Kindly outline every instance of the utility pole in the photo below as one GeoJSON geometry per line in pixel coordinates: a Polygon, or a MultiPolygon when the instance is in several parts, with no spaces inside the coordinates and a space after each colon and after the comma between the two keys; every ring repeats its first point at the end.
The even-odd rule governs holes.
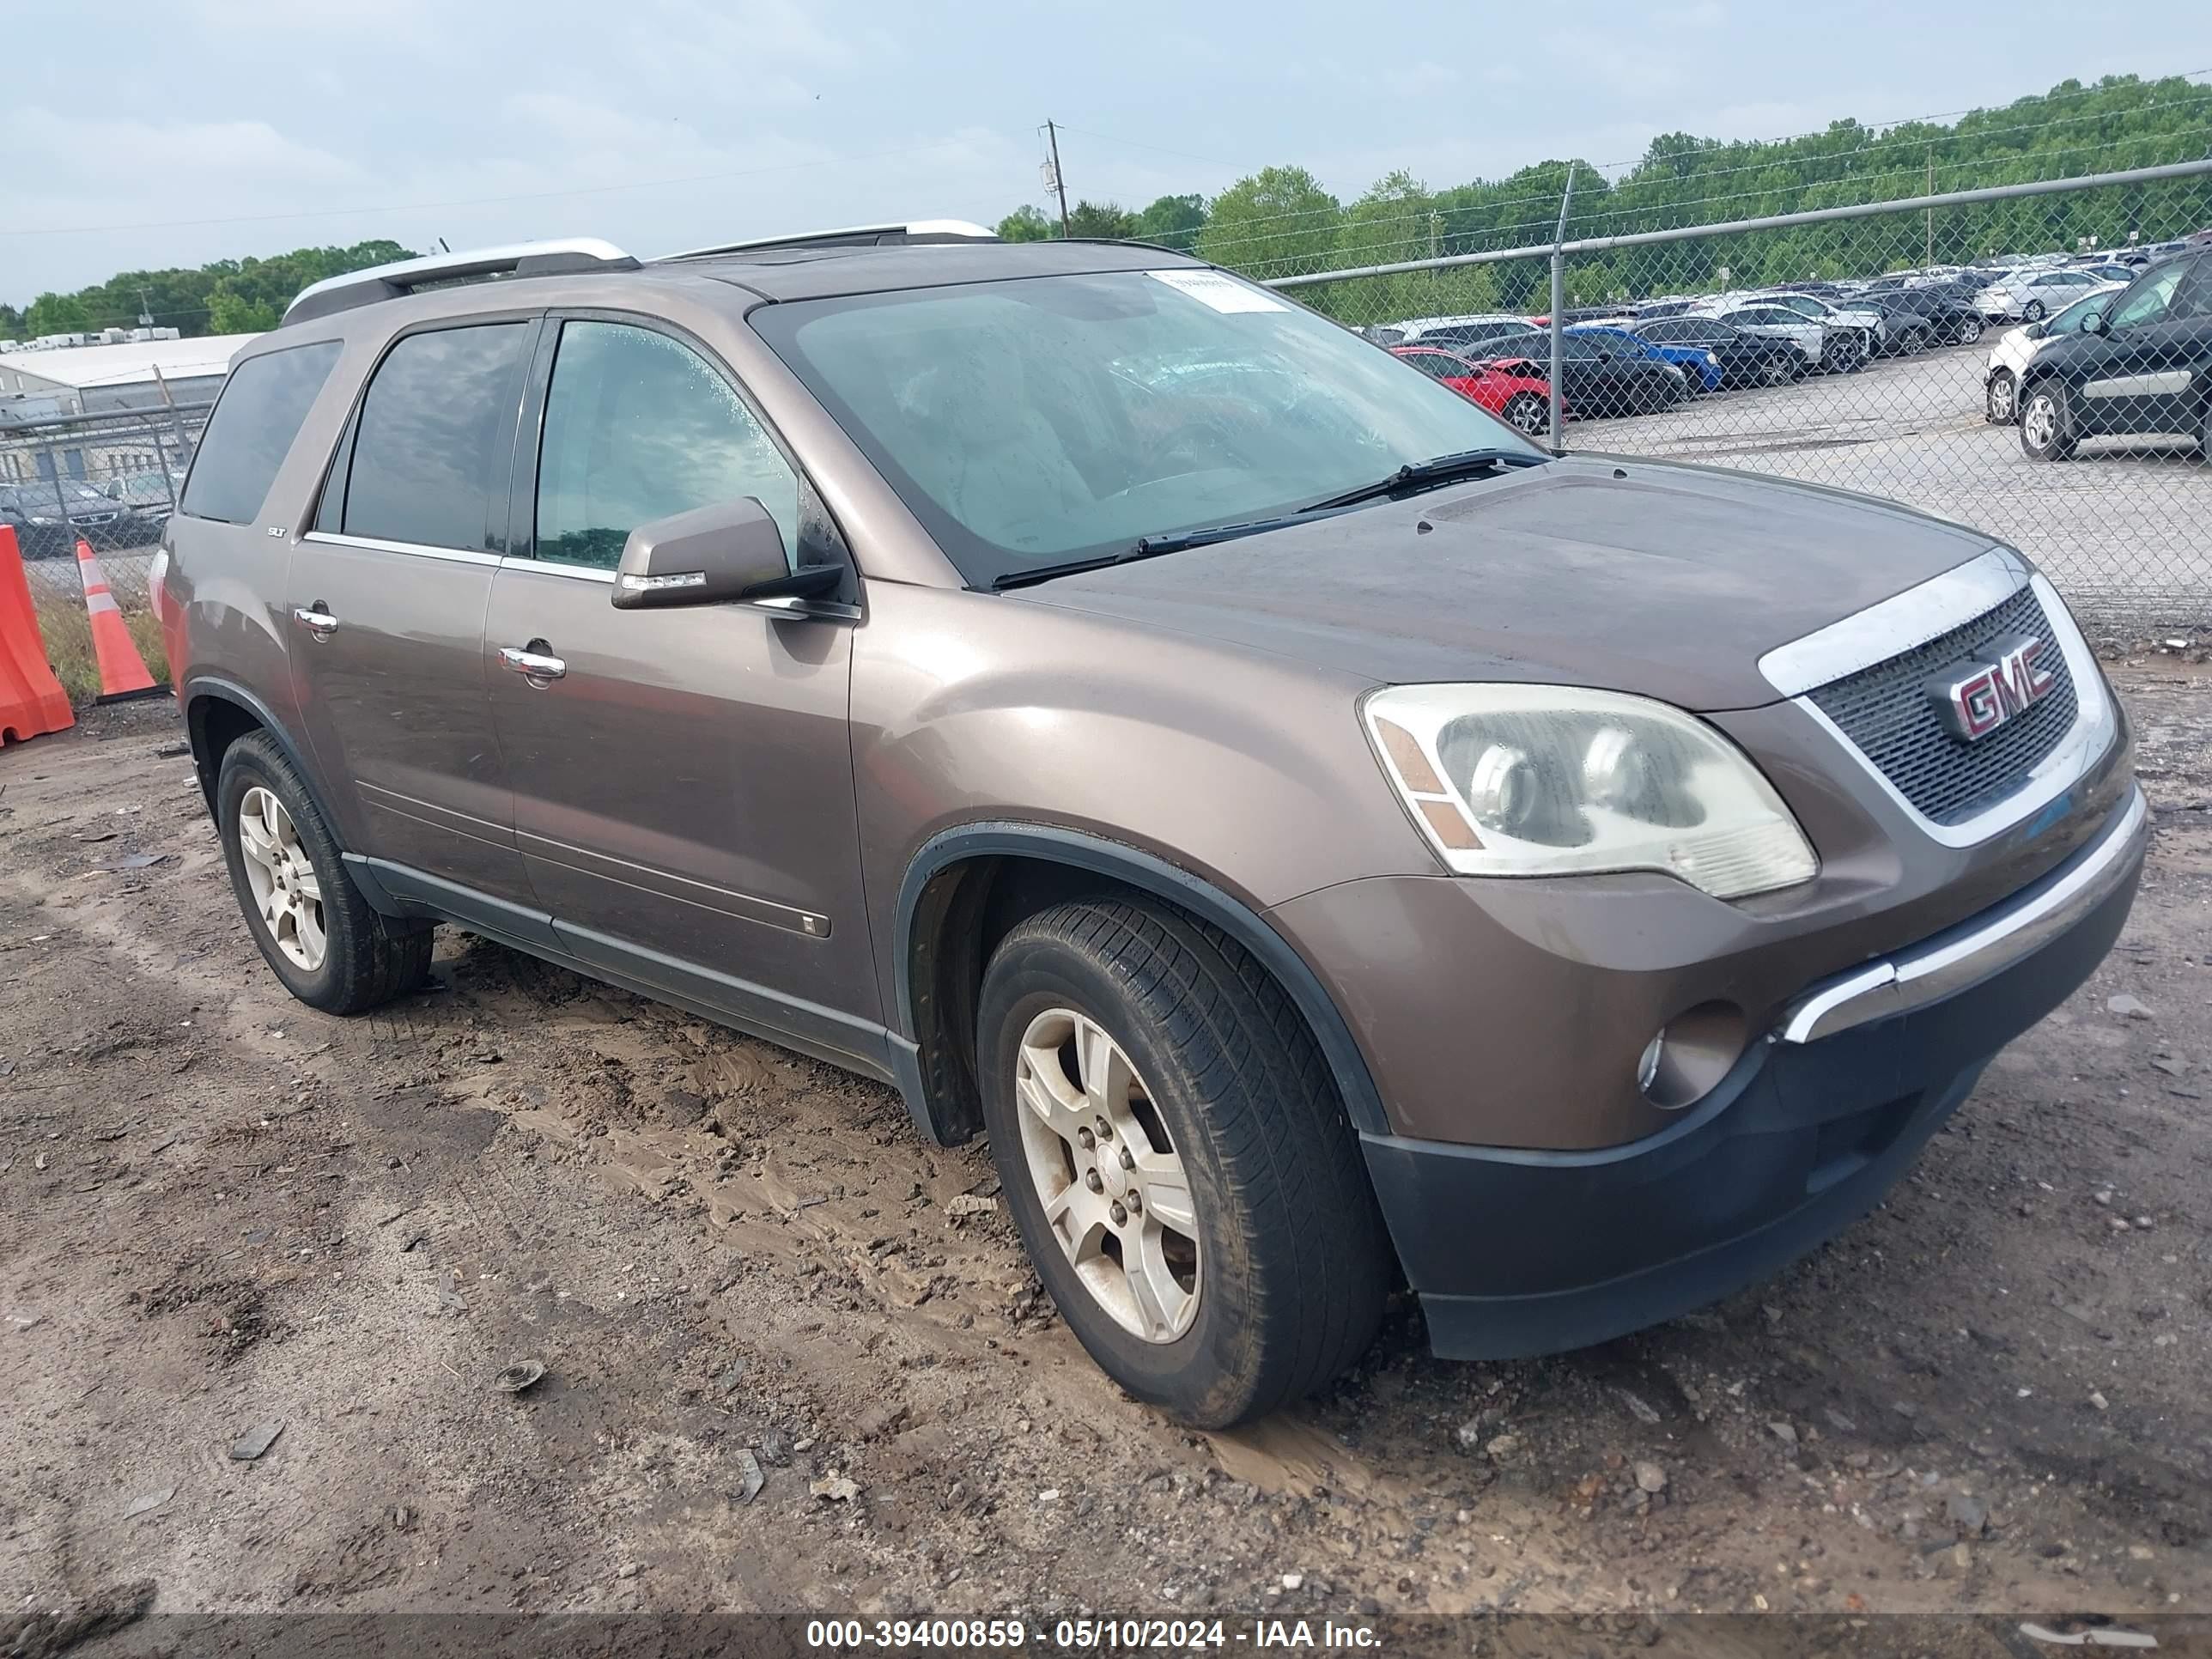
{"type": "MultiPolygon", "coordinates": [[[[1926,224],[1923,268],[1933,264],[1933,207],[1926,210],[1926,224]]],[[[1927,174],[1926,194],[1932,197],[1934,193],[1933,181],[1934,174],[1932,144],[1927,152],[1927,174]]]]}
{"type": "Polygon", "coordinates": [[[1049,118],[1046,125],[1048,140],[1050,183],[1057,194],[1063,239],[1068,239],[1072,234],[1066,195],[1057,148],[1055,124],[1049,118]]]}

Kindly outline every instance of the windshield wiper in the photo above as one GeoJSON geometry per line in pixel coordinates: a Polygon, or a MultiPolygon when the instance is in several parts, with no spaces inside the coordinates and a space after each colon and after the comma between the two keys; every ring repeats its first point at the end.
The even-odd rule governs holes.
{"type": "Polygon", "coordinates": [[[1117,566],[1281,527],[1297,521],[1303,514],[1291,514],[1261,520],[1231,523],[1143,538],[1119,552],[1006,572],[994,579],[991,585],[994,592],[1042,582],[1060,577],[1117,566]]]}
{"type": "Polygon", "coordinates": [[[1440,484],[1494,470],[1540,465],[1553,459],[1547,454],[1502,448],[1480,448],[1442,456],[1402,466],[1389,477],[1310,504],[1303,511],[1310,513],[1351,506],[1388,496],[1405,489],[1440,484]]]}

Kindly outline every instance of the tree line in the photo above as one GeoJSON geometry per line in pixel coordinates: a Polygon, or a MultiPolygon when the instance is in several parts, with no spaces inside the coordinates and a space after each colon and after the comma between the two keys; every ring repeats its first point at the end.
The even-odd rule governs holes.
{"type": "MultiPolygon", "coordinates": [[[[1073,236],[1141,240],[1184,251],[1262,278],[1549,243],[1570,170],[1576,179],[1567,236],[1587,239],[1999,185],[2118,171],[2212,155],[2212,88],[2187,76],[2065,81],[2047,92],[1944,122],[1911,122],[1878,128],[1841,118],[1820,132],[1770,141],[1717,142],[1680,131],[1656,137],[1638,161],[1610,176],[1582,160],[1546,160],[1501,178],[1434,188],[1401,169],[1345,202],[1296,164],[1265,167],[1209,198],[1198,192],[1163,196],[1140,210],[1082,199],[1068,211],[1073,236]]],[[[1964,264],[1990,254],[2157,241],[2212,223],[2212,185],[2201,177],[2025,198],[1952,210],[1691,239],[1570,261],[1570,295],[1579,301],[1851,275],[1930,262],[1964,264]]],[[[0,302],[0,339],[135,325],[143,315],[188,336],[272,328],[298,290],[325,277],[413,255],[395,241],[374,240],[183,268],[125,272],[70,294],[42,293],[21,311],[0,302]]],[[[1546,262],[1533,258],[1302,289],[1300,297],[1350,321],[1442,310],[1531,310],[1548,302],[1546,262]]],[[[1024,204],[1000,221],[998,234],[1012,241],[1061,234],[1058,210],[1024,204]]]]}
{"type": "Polygon", "coordinates": [[[47,335],[149,325],[175,327],[183,337],[262,331],[276,326],[285,307],[301,289],[319,280],[416,255],[397,242],[377,239],[345,246],[304,247],[270,257],[220,260],[198,267],[127,271],[69,294],[43,293],[21,309],[0,302],[0,337],[21,341],[47,335]]]}
{"type": "MultiPolygon", "coordinates": [[[[1213,197],[1164,196],[1138,212],[1085,199],[1070,210],[1070,234],[1156,242],[1264,278],[1550,244],[1571,169],[1576,182],[1565,234],[1576,240],[2147,167],[2212,155],[2212,87],[2182,76],[2065,81],[2047,92],[1944,122],[1911,122],[1875,128],[1846,118],[1820,132],[1771,141],[1717,142],[1677,131],[1655,138],[1639,160],[1610,176],[1582,159],[1544,161],[1505,176],[1435,189],[1401,169],[1350,201],[1340,200],[1301,166],[1266,167],[1213,197]]],[[[2006,253],[2155,242],[2212,224],[2212,181],[2203,176],[1902,215],[1687,240],[1569,260],[1570,297],[1583,301],[1848,276],[2006,253]]],[[[1299,298],[1353,322],[1444,310],[1528,310],[1548,304],[1547,262],[1532,258],[1303,288],[1299,298]]],[[[1025,204],[1000,222],[998,234],[1012,240],[1060,235],[1058,214],[1025,204]]]]}

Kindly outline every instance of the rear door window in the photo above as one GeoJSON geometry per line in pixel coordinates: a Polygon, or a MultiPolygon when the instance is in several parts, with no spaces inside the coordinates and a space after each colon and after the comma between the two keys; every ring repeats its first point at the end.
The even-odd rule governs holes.
{"type": "Polygon", "coordinates": [[[342,347],[338,342],[320,342],[263,354],[241,363],[227,382],[199,447],[182,500],[182,511],[189,516],[235,524],[250,524],[258,517],[266,495],[307,413],[337,362],[342,347]]]}
{"type": "Polygon", "coordinates": [[[493,495],[498,494],[498,517],[503,525],[511,439],[531,325],[520,321],[464,326],[403,337],[379,366],[360,409],[338,524],[346,535],[476,552],[490,550],[493,495]]]}

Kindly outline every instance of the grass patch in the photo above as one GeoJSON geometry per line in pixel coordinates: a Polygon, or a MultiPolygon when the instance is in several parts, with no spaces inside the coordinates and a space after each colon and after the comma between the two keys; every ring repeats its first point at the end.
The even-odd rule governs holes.
{"type": "MultiPolygon", "coordinates": [[[[50,665],[74,706],[92,703],[100,693],[100,682],[88,617],[82,603],[42,594],[34,599],[35,613],[50,665]]],[[[122,612],[126,627],[156,682],[167,683],[168,670],[157,618],[149,611],[122,612]]]]}

